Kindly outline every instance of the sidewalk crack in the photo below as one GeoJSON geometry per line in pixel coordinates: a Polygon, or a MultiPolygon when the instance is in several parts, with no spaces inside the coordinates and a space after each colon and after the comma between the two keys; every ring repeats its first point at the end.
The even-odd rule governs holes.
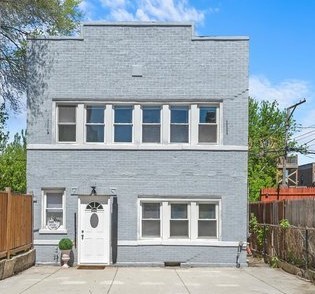
{"type": "Polygon", "coordinates": [[[107,292],[107,294],[109,294],[114,282],[118,272],[118,267],[117,267],[113,278],[109,288],[107,292]]]}
{"type": "Polygon", "coordinates": [[[50,277],[56,273],[60,270],[61,270],[61,267],[57,269],[57,270],[50,274],[44,277],[44,278],[37,282],[33,284],[27,288],[21,291],[20,294],[21,294],[32,288],[40,283],[46,279],[50,277]]]}
{"type": "Polygon", "coordinates": [[[192,294],[191,293],[186,285],[180,275],[176,269],[175,270],[175,271],[178,277],[182,283],[186,290],[188,294],[192,294]]]}

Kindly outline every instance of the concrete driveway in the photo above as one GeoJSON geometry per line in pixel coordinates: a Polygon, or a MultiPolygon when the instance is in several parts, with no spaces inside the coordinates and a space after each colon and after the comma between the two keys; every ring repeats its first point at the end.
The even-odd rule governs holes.
{"type": "Polygon", "coordinates": [[[169,268],[109,267],[102,270],[84,270],[73,268],[65,269],[53,266],[35,266],[16,276],[0,281],[0,293],[8,293],[12,294],[17,293],[39,294],[62,293],[126,293],[130,294],[135,293],[141,293],[150,294],[159,293],[163,294],[170,293],[174,294],[178,293],[213,293],[217,294],[224,293],[231,293],[235,294],[239,293],[294,294],[315,294],[315,286],[309,282],[302,280],[279,269],[273,269],[266,267],[251,267],[238,269],[234,268],[169,268]]]}

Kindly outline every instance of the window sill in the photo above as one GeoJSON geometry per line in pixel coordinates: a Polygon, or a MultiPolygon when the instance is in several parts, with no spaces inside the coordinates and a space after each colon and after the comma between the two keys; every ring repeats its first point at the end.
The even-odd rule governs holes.
{"type": "Polygon", "coordinates": [[[171,246],[202,246],[223,247],[237,247],[239,243],[238,241],[220,241],[217,239],[198,239],[194,240],[180,239],[172,239],[167,240],[155,239],[146,240],[142,239],[141,240],[131,241],[128,240],[124,241],[125,240],[118,241],[118,245],[121,246],[152,246],[156,245],[171,246]]]}
{"type": "Polygon", "coordinates": [[[93,144],[95,143],[88,144],[84,144],[74,143],[70,144],[62,143],[55,144],[29,144],[27,148],[29,150],[187,150],[226,151],[248,151],[248,146],[234,145],[208,144],[195,144],[197,145],[189,144],[152,144],[148,143],[144,144],[119,143],[113,144],[105,144],[101,143],[93,144]]]}
{"type": "Polygon", "coordinates": [[[39,232],[39,234],[67,234],[67,229],[50,230],[48,230],[50,229],[40,229],[39,232]]]}

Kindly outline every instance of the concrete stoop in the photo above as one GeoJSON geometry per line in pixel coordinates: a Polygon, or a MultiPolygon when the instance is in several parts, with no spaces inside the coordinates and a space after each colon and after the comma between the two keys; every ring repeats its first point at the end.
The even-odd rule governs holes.
{"type": "Polygon", "coordinates": [[[35,264],[36,253],[35,249],[32,249],[27,252],[13,257],[9,259],[0,260],[0,280],[7,278],[16,274],[29,268],[35,264]]]}

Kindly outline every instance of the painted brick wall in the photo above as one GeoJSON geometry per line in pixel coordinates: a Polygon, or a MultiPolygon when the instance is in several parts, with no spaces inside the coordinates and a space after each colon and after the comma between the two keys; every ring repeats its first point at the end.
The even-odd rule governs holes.
{"type": "MultiPolygon", "coordinates": [[[[201,195],[217,196],[222,198],[222,241],[235,241],[246,240],[246,192],[246,160],[247,156],[246,152],[168,151],[69,151],[47,151],[33,150],[28,152],[28,185],[32,190],[38,201],[34,206],[34,229],[40,229],[41,193],[41,187],[59,187],[66,188],[67,200],[67,228],[69,237],[74,238],[74,214],[77,210],[77,197],[70,195],[71,187],[76,187],[83,193],[89,193],[91,184],[96,183],[98,194],[109,193],[109,188],[116,187],[119,211],[118,216],[118,240],[137,240],[137,200],[139,194],[171,196],[178,195],[188,196],[197,198],[201,195]]],[[[35,234],[35,240],[55,239],[59,241],[60,235],[35,234]]],[[[118,261],[125,262],[124,258],[118,254],[118,261]]],[[[236,248],[232,248],[230,252],[235,252],[236,248]]],[[[207,259],[214,258],[210,254],[207,259]]],[[[155,251],[151,251],[153,257],[155,251]]],[[[121,251],[125,252],[126,248],[121,251]]]]}
{"type": "Polygon", "coordinates": [[[51,108],[53,99],[132,100],[140,99],[173,101],[178,99],[190,101],[200,99],[217,100],[224,99],[224,144],[247,145],[247,110],[248,88],[248,40],[206,40],[192,39],[192,30],[190,26],[177,27],[167,26],[163,27],[109,26],[83,26],[83,39],[69,40],[41,40],[31,41],[29,45],[30,50],[29,59],[31,73],[30,77],[29,102],[30,109],[28,117],[28,123],[29,143],[51,143],[52,113],[51,108]],[[132,65],[143,65],[143,77],[131,77],[132,65]],[[37,51],[41,53],[36,55],[32,53],[37,51]],[[228,131],[225,127],[228,122],[228,131]]]}
{"type": "MultiPolygon", "coordinates": [[[[223,100],[223,144],[247,146],[248,66],[248,39],[192,39],[192,26],[116,26],[91,26],[84,26],[81,38],[30,41],[29,48],[30,83],[28,102],[28,144],[53,144],[53,99],[107,101],[133,101],[144,99],[148,101],[189,101],[199,100],[212,101],[223,100]],[[143,65],[143,77],[131,77],[132,65],[143,65]]],[[[74,238],[74,225],[73,216],[77,209],[77,197],[70,195],[71,187],[77,187],[83,193],[89,193],[91,184],[96,184],[99,193],[109,193],[110,188],[116,188],[119,208],[118,223],[118,240],[137,240],[137,199],[139,194],[152,195],[179,195],[197,197],[201,195],[218,196],[222,198],[222,241],[246,241],[247,209],[247,153],[242,151],[175,151],[81,150],[28,150],[27,170],[28,190],[34,193],[38,201],[34,205],[34,216],[35,240],[59,240],[61,236],[39,234],[41,209],[41,187],[66,187],[67,200],[66,207],[68,236],[74,238]]],[[[177,251],[186,261],[231,264],[235,262],[236,248],[214,248],[180,246],[177,251]]],[[[171,257],[175,249],[171,246],[160,248],[153,246],[144,247],[120,246],[118,250],[118,262],[148,262],[165,261],[171,257]]],[[[37,246],[37,261],[52,261],[55,245],[37,246]]]]}

